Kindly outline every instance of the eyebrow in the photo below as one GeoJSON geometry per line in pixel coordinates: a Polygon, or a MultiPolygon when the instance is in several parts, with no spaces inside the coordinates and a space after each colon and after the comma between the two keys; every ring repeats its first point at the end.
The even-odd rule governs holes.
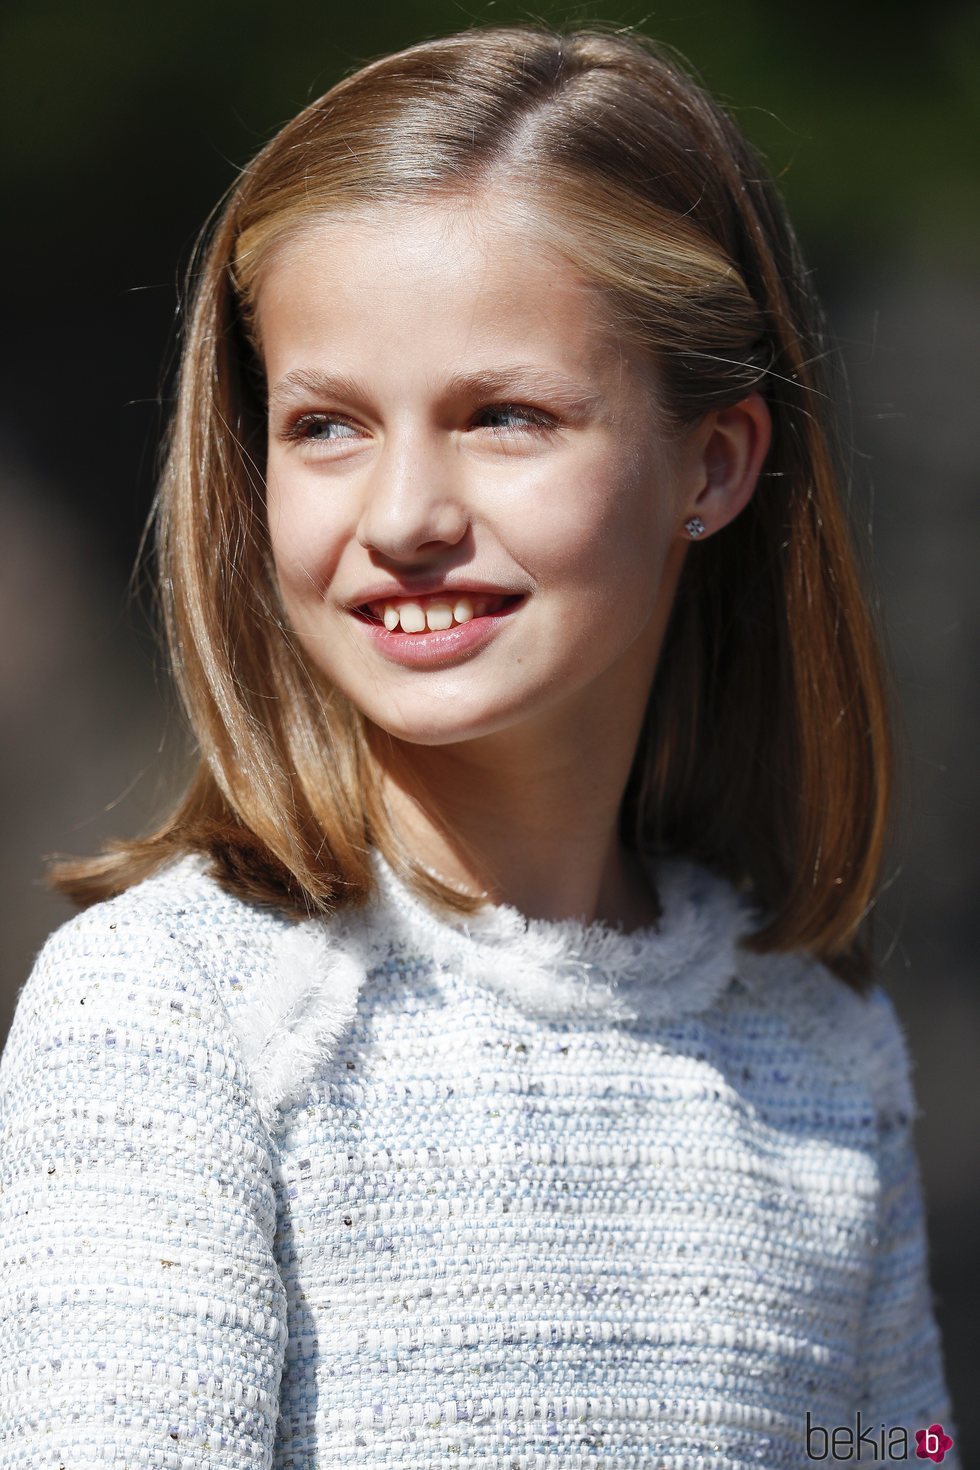
{"type": "MultiPolygon", "coordinates": [[[[446,381],[442,391],[445,398],[467,396],[503,399],[542,396],[549,399],[569,413],[587,413],[601,402],[601,395],[574,379],[529,365],[516,364],[498,369],[454,374],[446,381]]],[[[274,384],[269,393],[270,408],[285,405],[308,393],[327,398],[362,400],[370,396],[363,385],[349,375],[299,368],[287,373],[274,384]]]]}

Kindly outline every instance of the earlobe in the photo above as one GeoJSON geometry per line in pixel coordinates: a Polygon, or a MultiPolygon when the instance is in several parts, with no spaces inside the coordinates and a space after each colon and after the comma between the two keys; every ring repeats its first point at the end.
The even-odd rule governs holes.
{"type": "Polygon", "coordinates": [[[713,411],[699,427],[701,447],[697,471],[699,486],[693,498],[687,502],[683,524],[685,534],[693,540],[712,534],[731,522],[747,504],[754,491],[771,443],[772,425],[769,409],[761,394],[755,393],[726,408],[713,411]]]}

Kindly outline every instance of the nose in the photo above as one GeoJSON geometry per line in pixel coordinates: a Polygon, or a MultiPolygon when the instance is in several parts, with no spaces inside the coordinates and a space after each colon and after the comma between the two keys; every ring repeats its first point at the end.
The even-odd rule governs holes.
{"type": "Polygon", "coordinates": [[[456,466],[446,462],[433,445],[426,445],[421,438],[388,443],[370,472],[357,531],[359,545],[389,560],[406,561],[442,546],[453,546],[463,539],[469,526],[469,517],[456,466]]]}

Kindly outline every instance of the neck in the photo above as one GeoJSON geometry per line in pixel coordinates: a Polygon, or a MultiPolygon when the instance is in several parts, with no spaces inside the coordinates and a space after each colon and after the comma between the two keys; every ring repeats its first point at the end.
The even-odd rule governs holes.
{"type": "Polygon", "coordinates": [[[529,918],[599,920],[630,930],[655,921],[660,913],[638,858],[624,847],[618,835],[619,812],[642,716],[639,710],[635,721],[614,720],[584,732],[581,726],[552,728],[545,739],[520,733],[440,747],[414,746],[397,742],[387,747],[382,779],[393,827],[406,852],[459,889],[513,906],[529,918]]]}

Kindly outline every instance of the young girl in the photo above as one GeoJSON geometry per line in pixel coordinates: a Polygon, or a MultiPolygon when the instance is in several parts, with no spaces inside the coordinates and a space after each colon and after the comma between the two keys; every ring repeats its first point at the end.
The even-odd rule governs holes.
{"type": "Polygon", "coordinates": [[[22,993],[2,1065],[1,1441],[4,1467],[510,1467],[798,1467],[812,1459],[956,1462],[930,1291],[906,1049],[891,1004],[872,982],[866,934],[885,826],[889,765],[879,659],[844,525],[817,310],[777,193],[728,117],[665,55],[638,36],[521,27],[472,30],[382,59],[347,78],[285,126],[238,178],[195,263],[180,383],[157,510],[160,589],[174,671],[201,756],[190,789],[160,831],[55,875],[85,911],[50,937],[22,993]]]}

